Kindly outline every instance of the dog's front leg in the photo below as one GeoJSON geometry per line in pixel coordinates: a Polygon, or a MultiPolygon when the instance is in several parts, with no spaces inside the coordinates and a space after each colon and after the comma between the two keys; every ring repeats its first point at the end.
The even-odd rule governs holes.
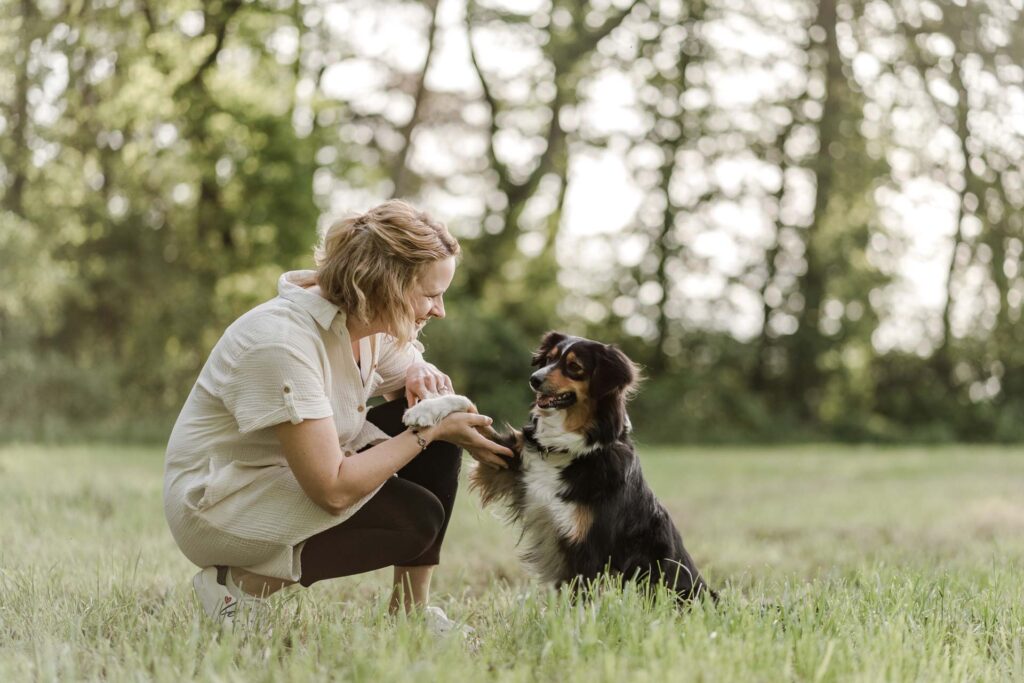
{"type": "Polygon", "coordinates": [[[508,468],[500,468],[477,462],[469,473],[470,488],[479,492],[482,505],[486,506],[492,502],[499,501],[508,504],[515,502],[521,475],[521,455],[523,440],[521,432],[513,431],[501,435],[489,427],[480,430],[483,435],[495,442],[512,450],[515,455],[508,462],[508,468]]]}

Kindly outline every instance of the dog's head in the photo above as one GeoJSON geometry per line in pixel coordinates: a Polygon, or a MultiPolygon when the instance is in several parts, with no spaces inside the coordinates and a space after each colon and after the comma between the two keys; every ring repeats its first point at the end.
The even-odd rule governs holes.
{"type": "Polygon", "coordinates": [[[535,408],[543,411],[566,410],[566,430],[586,432],[596,440],[608,442],[618,438],[627,422],[624,404],[636,387],[639,375],[636,365],[618,348],[595,341],[554,332],[548,332],[533,357],[532,364],[536,369],[530,377],[530,386],[536,392],[535,408]]]}

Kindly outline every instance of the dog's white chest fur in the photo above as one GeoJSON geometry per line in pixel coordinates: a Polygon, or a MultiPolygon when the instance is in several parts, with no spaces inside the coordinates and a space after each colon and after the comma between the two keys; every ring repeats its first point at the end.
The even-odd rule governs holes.
{"type": "Polygon", "coordinates": [[[556,451],[564,451],[575,456],[587,452],[593,448],[587,445],[583,434],[573,431],[567,431],[565,427],[565,413],[561,411],[554,411],[538,409],[535,414],[537,418],[534,436],[543,447],[556,451]]]}
{"type": "Polygon", "coordinates": [[[581,512],[576,504],[564,501],[560,495],[564,485],[561,478],[561,472],[575,457],[570,453],[553,453],[543,456],[533,448],[527,447],[522,450],[522,480],[524,491],[522,518],[524,531],[522,556],[524,560],[543,581],[554,582],[564,574],[564,559],[558,545],[560,539],[577,539],[581,533],[580,526],[581,512]]]}

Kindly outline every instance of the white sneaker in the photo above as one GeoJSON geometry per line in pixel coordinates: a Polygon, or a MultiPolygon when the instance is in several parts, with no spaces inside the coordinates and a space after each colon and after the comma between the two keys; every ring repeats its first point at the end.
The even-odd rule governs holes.
{"type": "Polygon", "coordinates": [[[424,609],[424,617],[427,627],[434,635],[444,637],[454,633],[461,633],[463,637],[467,637],[471,636],[475,633],[475,629],[467,625],[456,622],[449,619],[443,610],[436,606],[429,606],[424,609]]]}
{"type": "Polygon", "coordinates": [[[247,622],[252,622],[254,617],[266,610],[266,600],[243,593],[231,580],[226,567],[208,567],[203,569],[194,576],[192,582],[197,597],[203,610],[213,621],[233,627],[240,609],[246,612],[247,622]]]}

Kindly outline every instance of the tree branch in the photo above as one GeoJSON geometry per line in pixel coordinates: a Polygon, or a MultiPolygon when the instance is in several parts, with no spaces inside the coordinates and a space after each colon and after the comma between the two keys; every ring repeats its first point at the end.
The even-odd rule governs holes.
{"type": "Polygon", "coordinates": [[[156,32],[158,27],[157,28],[156,20],[153,14],[152,9],[148,0],[141,0],[140,4],[141,6],[143,15],[147,23],[149,29],[148,33],[152,34],[156,32]]]}
{"type": "MultiPolygon", "coordinates": [[[[534,169],[523,183],[513,185],[509,198],[509,203],[513,204],[528,198],[535,191],[544,175],[553,168],[555,155],[559,152],[565,137],[565,133],[560,124],[559,119],[561,108],[566,103],[562,89],[556,86],[555,98],[551,104],[551,118],[546,136],[546,147],[534,169]]],[[[556,71],[555,82],[559,81],[556,71]]]]}
{"type": "Polygon", "coordinates": [[[594,49],[600,41],[606,37],[630,15],[641,0],[634,0],[629,6],[618,13],[609,17],[599,26],[592,30],[583,32],[584,38],[575,43],[569,53],[574,63],[594,49]]]}
{"type": "Polygon", "coordinates": [[[471,0],[467,3],[465,19],[467,34],[467,39],[471,61],[482,87],[483,96],[490,110],[490,118],[488,142],[488,159],[498,175],[498,186],[507,195],[515,185],[510,181],[508,169],[497,157],[494,146],[494,139],[499,131],[496,119],[499,112],[499,105],[490,87],[482,68],[479,63],[473,41],[472,24],[472,13],[476,3],[471,0]]]}
{"type": "Polygon", "coordinates": [[[408,122],[402,129],[403,146],[396,158],[392,171],[393,188],[392,197],[396,198],[408,193],[408,180],[409,171],[407,165],[412,143],[413,131],[419,123],[424,101],[428,94],[426,86],[426,78],[430,67],[435,46],[435,41],[439,0],[425,0],[426,5],[431,9],[431,14],[427,38],[427,51],[417,86],[414,102],[414,109],[408,122]]]}
{"type": "MultiPolygon", "coordinates": [[[[213,48],[204,59],[195,72],[189,79],[178,86],[175,91],[175,97],[189,88],[202,88],[202,80],[205,73],[214,63],[223,47],[226,36],[228,24],[242,6],[242,0],[224,0],[220,14],[223,18],[215,31],[215,42],[213,48]]],[[[206,16],[208,21],[212,12],[207,11],[206,16]]]]}

